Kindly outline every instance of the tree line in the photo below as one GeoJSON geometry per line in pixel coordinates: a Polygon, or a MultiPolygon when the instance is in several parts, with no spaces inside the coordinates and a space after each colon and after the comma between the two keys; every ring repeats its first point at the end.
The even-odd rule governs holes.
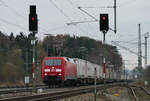
{"type": "MultiPolygon", "coordinates": [[[[83,37],[83,36],[79,37],[74,35],[74,36],[59,34],[60,35],[52,36],[54,35],[49,35],[46,37],[41,41],[36,41],[36,49],[35,54],[36,54],[35,58],[36,64],[36,69],[38,72],[39,79],[41,77],[42,59],[46,56],[63,56],[73,58],[79,58],[84,59],[97,64],[102,65],[103,63],[103,57],[105,57],[106,61],[109,65],[113,65],[115,70],[120,69],[121,69],[122,63],[122,58],[118,51],[116,47],[108,44],[104,44],[100,41],[95,40],[87,37],[83,37]]],[[[31,45],[31,41],[34,37],[34,36],[31,32],[29,35],[25,35],[22,31],[19,35],[14,36],[12,32],[10,35],[3,34],[5,33],[0,32],[0,83],[4,82],[8,82],[12,83],[19,82],[24,80],[24,76],[27,75],[31,76],[32,72],[32,65],[33,49],[33,45],[31,45]]]]}

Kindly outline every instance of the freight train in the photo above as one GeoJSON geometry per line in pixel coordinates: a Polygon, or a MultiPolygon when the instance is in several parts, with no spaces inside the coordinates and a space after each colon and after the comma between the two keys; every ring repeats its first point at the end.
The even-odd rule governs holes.
{"type": "Polygon", "coordinates": [[[96,76],[97,80],[97,83],[103,83],[104,79],[108,82],[112,82],[116,80],[124,79],[122,75],[118,79],[117,73],[114,71],[110,71],[106,69],[106,74],[108,75],[104,75],[103,70],[103,66],[98,65],[85,60],[76,58],[60,57],[46,57],[43,59],[42,66],[42,76],[43,82],[47,84],[48,85],[57,85],[62,86],[66,85],[70,86],[79,85],[92,84],[94,83],[94,79],[96,76]]]}

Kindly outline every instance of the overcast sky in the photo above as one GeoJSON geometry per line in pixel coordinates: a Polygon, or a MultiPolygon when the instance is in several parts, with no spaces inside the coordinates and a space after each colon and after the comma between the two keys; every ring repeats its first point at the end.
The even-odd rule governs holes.
{"type": "MultiPolygon", "coordinates": [[[[110,22],[109,24],[111,28],[114,28],[113,14],[113,10],[112,8],[83,8],[85,7],[98,7],[113,6],[113,1],[115,0],[0,0],[0,10],[1,14],[0,19],[0,30],[3,32],[7,33],[9,35],[12,31],[16,35],[20,33],[18,32],[24,32],[27,36],[29,32],[28,29],[28,23],[29,5],[37,5],[37,12],[39,21],[39,25],[38,38],[41,40],[44,36],[45,38],[44,33],[48,34],[49,33],[53,35],[60,34],[67,34],[79,36],[87,36],[91,38],[93,38],[97,40],[103,40],[103,35],[99,30],[99,22],[79,23],[81,24],[73,25],[69,25],[69,27],[66,23],[74,22],[79,21],[85,21],[89,20],[89,21],[93,20],[92,18],[88,16],[77,8],[79,6],[87,12],[96,18],[99,19],[99,14],[102,13],[108,13],[109,15],[110,22]]],[[[144,43],[144,36],[143,36],[146,32],[150,32],[150,0],[116,0],[117,2],[117,34],[114,34],[114,32],[110,30],[107,34],[106,37],[106,42],[110,44],[111,44],[111,41],[127,41],[131,43],[120,43],[121,45],[131,49],[132,50],[136,52],[138,48],[137,44],[133,44],[133,43],[138,41],[138,26],[139,22],[141,24],[142,36],[142,43],[144,43]]],[[[130,53],[120,48],[118,48],[120,53],[125,61],[126,65],[126,67],[131,69],[136,66],[137,66],[137,56],[130,53]],[[135,64],[136,65],[131,65],[131,64],[135,64]]],[[[150,47],[150,39],[148,39],[148,60],[150,60],[150,53],[149,55],[150,47]]],[[[144,45],[142,48],[143,56],[144,54],[144,45]]],[[[150,64],[150,61],[147,62],[150,64]]],[[[143,63],[144,65],[144,60],[143,63]]]]}

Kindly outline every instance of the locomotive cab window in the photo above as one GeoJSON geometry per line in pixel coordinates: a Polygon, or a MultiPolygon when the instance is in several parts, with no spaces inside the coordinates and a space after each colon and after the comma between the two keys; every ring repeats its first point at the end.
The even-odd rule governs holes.
{"type": "Polygon", "coordinates": [[[45,60],[45,65],[48,66],[58,66],[62,65],[62,60],[57,59],[55,60],[45,60]]]}

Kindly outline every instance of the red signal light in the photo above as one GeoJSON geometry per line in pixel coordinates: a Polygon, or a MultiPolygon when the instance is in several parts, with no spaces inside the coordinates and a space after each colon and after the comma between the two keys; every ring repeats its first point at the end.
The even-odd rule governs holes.
{"type": "Polygon", "coordinates": [[[34,19],[36,18],[32,17],[32,21],[36,20],[34,19]]]}
{"type": "Polygon", "coordinates": [[[100,31],[108,31],[109,29],[109,21],[108,14],[100,14],[100,31]]]}
{"type": "Polygon", "coordinates": [[[29,17],[29,31],[32,32],[37,32],[38,30],[38,17],[36,13],[36,5],[30,5],[30,9],[29,12],[30,10],[29,17]]]}
{"type": "Polygon", "coordinates": [[[103,15],[102,20],[106,20],[106,17],[104,16],[103,15]]]}

